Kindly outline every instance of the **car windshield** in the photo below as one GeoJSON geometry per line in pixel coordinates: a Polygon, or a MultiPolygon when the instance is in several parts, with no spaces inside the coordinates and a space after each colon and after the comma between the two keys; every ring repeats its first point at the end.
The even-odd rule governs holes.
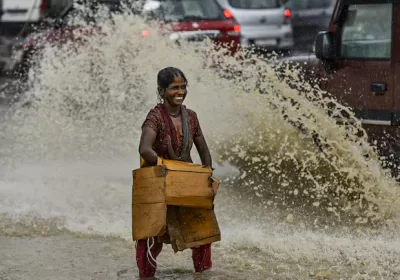
{"type": "Polygon", "coordinates": [[[234,8],[243,9],[270,9],[277,8],[281,5],[279,0],[229,0],[229,4],[234,8]]]}
{"type": "Polygon", "coordinates": [[[215,0],[160,0],[161,6],[156,10],[146,12],[147,16],[151,15],[151,17],[159,19],[163,21],[170,22],[190,21],[213,20],[219,20],[224,19],[221,7],[217,4],[215,0]]]}
{"type": "Polygon", "coordinates": [[[95,14],[101,9],[106,8],[107,14],[98,14],[104,17],[110,18],[111,14],[122,13],[122,1],[118,0],[100,0],[95,3],[91,3],[81,6],[77,9],[75,6],[71,6],[70,10],[66,14],[62,16],[62,20],[64,23],[64,25],[73,26],[80,26],[89,24],[93,24],[96,22],[96,18],[95,14]]]}

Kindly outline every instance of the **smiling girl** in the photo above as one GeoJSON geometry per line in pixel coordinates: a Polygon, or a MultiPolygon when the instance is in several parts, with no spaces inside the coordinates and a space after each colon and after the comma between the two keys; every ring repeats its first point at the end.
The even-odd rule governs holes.
{"type": "MultiPolygon", "coordinates": [[[[142,126],[142,133],[139,148],[140,155],[144,161],[142,166],[147,166],[156,165],[158,157],[166,159],[188,162],[192,162],[190,152],[194,143],[200,156],[202,164],[207,166],[212,167],[212,161],[208,146],[203,135],[196,113],[182,105],[187,95],[187,86],[188,82],[182,71],[176,68],[168,67],[160,71],[157,76],[158,86],[159,104],[149,112],[142,126]]],[[[163,243],[171,243],[174,248],[174,239],[169,235],[167,229],[167,233],[161,238],[152,238],[152,243],[147,240],[138,240],[136,250],[136,258],[139,271],[140,278],[153,277],[155,274],[157,265],[155,261],[162,249],[163,243]],[[155,260],[148,256],[149,248],[151,255],[155,260]]],[[[192,256],[196,273],[212,268],[211,255],[211,244],[207,244],[192,249],[192,256]]],[[[168,206],[167,213],[168,217],[179,215],[179,211],[185,211],[184,207],[168,206]]]]}

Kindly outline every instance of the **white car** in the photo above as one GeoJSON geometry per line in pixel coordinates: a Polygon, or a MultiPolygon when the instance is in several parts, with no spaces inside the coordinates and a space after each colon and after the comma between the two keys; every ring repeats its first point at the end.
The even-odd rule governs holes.
{"type": "Polygon", "coordinates": [[[244,47],[254,47],[267,50],[287,52],[293,49],[294,44],[293,37],[293,32],[291,22],[291,11],[283,6],[280,0],[218,0],[218,1],[222,7],[230,11],[241,26],[241,33],[242,37],[241,44],[244,47]]]}

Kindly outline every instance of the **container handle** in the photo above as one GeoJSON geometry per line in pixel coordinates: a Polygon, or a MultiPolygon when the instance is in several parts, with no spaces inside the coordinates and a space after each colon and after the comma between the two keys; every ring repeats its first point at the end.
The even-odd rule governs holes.
{"type": "MultiPolygon", "coordinates": [[[[159,157],[157,159],[157,164],[155,165],[159,166],[163,165],[163,159],[159,157]]],[[[141,157],[140,158],[140,167],[144,167],[146,166],[145,163],[146,163],[144,159],[141,157]]]]}

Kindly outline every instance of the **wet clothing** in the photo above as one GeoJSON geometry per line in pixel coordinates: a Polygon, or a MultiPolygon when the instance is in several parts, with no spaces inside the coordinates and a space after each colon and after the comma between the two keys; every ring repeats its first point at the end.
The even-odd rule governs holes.
{"type": "MultiPolygon", "coordinates": [[[[154,240],[138,240],[136,246],[136,259],[139,270],[139,276],[142,278],[152,277],[155,275],[157,264],[155,261],[162,250],[163,243],[155,242],[151,242],[154,240]],[[149,251],[152,255],[150,257],[149,251]],[[150,247],[150,251],[148,249],[150,247]]],[[[193,264],[196,272],[201,272],[208,269],[212,268],[211,253],[211,244],[207,244],[196,248],[192,248],[192,254],[193,264]]]]}
{"type": "MultiPolygon", "coordinates": [[[[181,110],[182,131],[176,129],[170,116],[165,106],[160,104],[149,112],[141,128],[149,127],[158,133],[157,134],[153,149],[159,157],[166,159],[192,162],[190,154],[194,138],[202,135],[202,133],[196,113],[182,105],[181,110]]],[[[155,275],[157,265],[155,261],[162,249],[163,243],[171,244],[175,252],[179,251],[177,243],[182,243],[182,237],[176,231],[176,226],[180,214],[189,211],[196,211],[194,208],[190,209],[183,207],[167,206],[167,232],[164,236],[143,240],[138,240],[136,246],[136,259],[139,270],[140,278],[151,277],[155,275]]],[[[211,253],[211,244],[207,244],[192,248],[192,257],[194,266],[196,273],[212,268],[211,253]]]]}
{"type": "Polygon", "coordinates": [[[188,162],[192,162],[190,155],[190,151],[193,145],[193,141],[194,137],[201,136],[202,132],[200,126],[197,116],[195,112],[183,106],[181,111],[182,121],[182,134],[180,131],[176,130],[165,106],[160,104],[149,112],[141,128],[149,127],[157,132],[157,136],[153,148],[159,157],[172,160],[179,160],[188,162]]]}

